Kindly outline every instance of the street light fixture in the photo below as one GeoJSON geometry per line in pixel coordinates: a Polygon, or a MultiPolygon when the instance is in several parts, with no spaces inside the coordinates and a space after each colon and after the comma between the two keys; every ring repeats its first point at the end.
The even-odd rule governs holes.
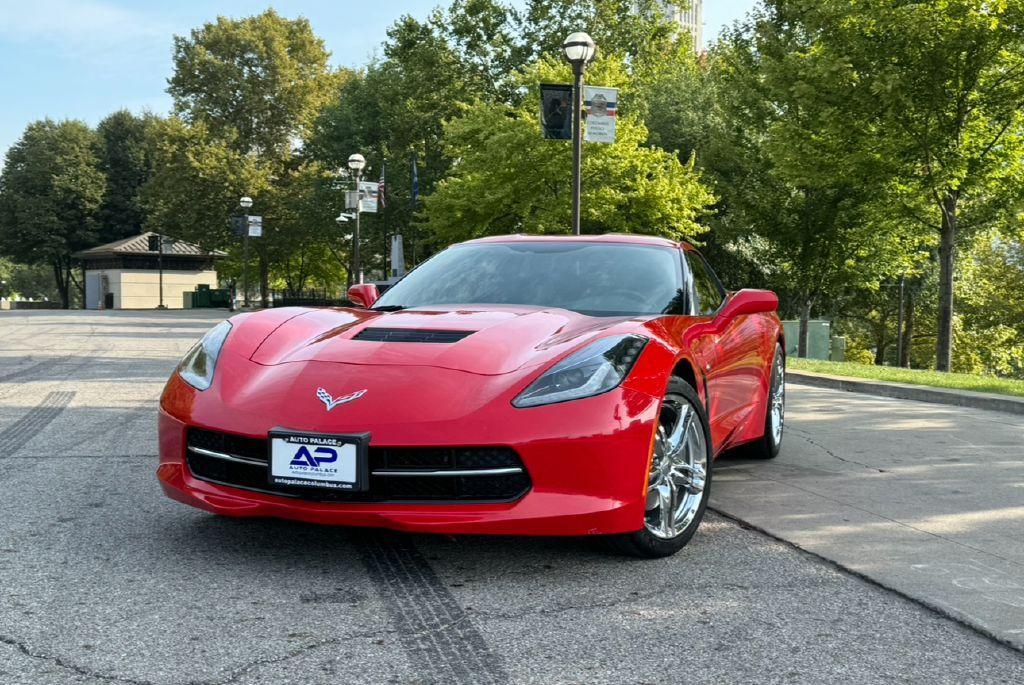
{"type": "Polygon", "coordinates": [[[252,197],[244,196],[239,199],[239,205],[242,209],[244,214],[243,239],[243,303],[245,307],[249,307],[248,269],[249,255],[249,230],[248,211],[253,205],[252,197]]]}
{"type": "Polygon", "coordinates": [[[365,157],[357,152],[348,157],[347,167],[354,173],[356,194],[355,221],[355,230],[353,236],[352,259],[352,267],[349,280],[354,279],[356,283],[363,284],[363,277],[360,260],[360,228],[361,202],[360,183],[363,171],[366,165],[365,157]]]}
{"type": "Polygon", "coordinates": [[[565,58],[572,67],[574,75],[573,104],[573,200],[572,216],[573,234],[580,235],[581,169],[582,147],[582,129],[581,122],[583,79],[586,66],[596,57],[597,47],[593,39],[585,32],[574,32],[567,37],[562,45],[565,58]]]}

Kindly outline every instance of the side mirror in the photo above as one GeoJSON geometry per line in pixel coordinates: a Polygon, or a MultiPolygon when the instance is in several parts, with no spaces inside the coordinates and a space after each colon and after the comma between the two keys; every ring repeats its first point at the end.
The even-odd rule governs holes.
{"type": "Polygon", "coordinates": [[[363,308],[370,308],[380,297],[378,289],[375,284],[354,284],[347,290],[347,297],[355,306],[363,308]]]}
{"type": "Polygon", "coordinates": [[[773,291],[754,289],[743,289],[731,295],[720,312],[719,317],[724,318],[733,318],[739,315],[772,312],[778,309],[778,297],[773,291]]]}

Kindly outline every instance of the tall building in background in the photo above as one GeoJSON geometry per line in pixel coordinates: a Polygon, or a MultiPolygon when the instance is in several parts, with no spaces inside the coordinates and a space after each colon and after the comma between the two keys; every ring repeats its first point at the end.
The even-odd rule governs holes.
{"type": "Polygon", "coordinates": [[[694,49],[699,52],[703,46],[703,27],[702,0],[692,0],[683,7],[676,3],[663,2],[666,15],[670,20],[675,22],[692,36],[694,49]]]}

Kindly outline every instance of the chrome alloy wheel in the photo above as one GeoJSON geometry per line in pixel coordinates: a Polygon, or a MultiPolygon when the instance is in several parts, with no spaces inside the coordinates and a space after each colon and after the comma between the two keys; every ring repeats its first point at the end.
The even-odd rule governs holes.
{"type": "Polygon", "coordinates": [[[701,420],[691,403],[680,395],[669,395],[663,402],[650,469],[645,516],[645,527],[653,535],[662,539],[671,539],[683,533],[695,518],[702,502],[708,467],[707,444],[701,420]]]}
{"type": "Polygon", "coordinates": [[[770,393],[770,429],[775,446],[781,442],[784,422],[785,398],[785,367],[782,355],[776,353],[775,364],[775,371],[772,375],[772,385],[770,393]]]}

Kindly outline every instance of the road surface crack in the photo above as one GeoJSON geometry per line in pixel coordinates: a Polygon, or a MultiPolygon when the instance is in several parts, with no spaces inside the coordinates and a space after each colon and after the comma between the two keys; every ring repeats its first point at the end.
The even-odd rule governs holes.
{"type": "Polygon", "coordinates": [[[47,662],[80,675],[110,682],[125,683],[131,685],[153,685],[151,681],[134,679],[116,675],[100,673],[67,661],[58,656],[46,654],[32,649],[24,642],[5,635],[0,635],[0,643],[13,647],[26,656],[38,660],[47,662]]]}
{"type": "Polygon", "coordinates": [[[809,437],[809,434],[805,432],[790,426],[788,430],[794,433],[810,444],[818,448],[834,459],[847,463],[854,464],[881,473],[886,473],[889,471],[851,459],[848,459],[840,456],[825,446],[809,437]]]}

